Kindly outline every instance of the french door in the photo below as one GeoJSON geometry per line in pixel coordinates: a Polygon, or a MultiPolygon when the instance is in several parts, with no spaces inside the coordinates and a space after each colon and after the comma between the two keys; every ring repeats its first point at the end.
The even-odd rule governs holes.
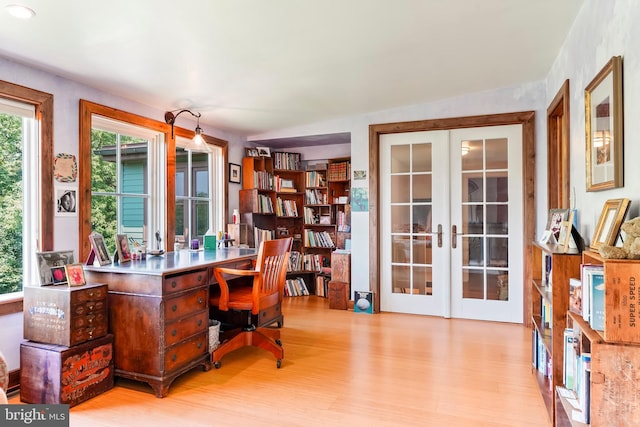
{"type": "Polygon", "coordinates": [[[380,135],[381,275],[380,308],[385,311],[521,323],[523,302],[522,271],[523,224],[522,209],[522,125],[510,125],[463,129],[400,133],[380,135]]]}

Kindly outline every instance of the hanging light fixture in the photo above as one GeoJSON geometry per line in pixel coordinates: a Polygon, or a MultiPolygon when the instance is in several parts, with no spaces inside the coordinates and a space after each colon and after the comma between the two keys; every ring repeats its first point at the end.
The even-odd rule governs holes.
{"type": "Polygon", "coordinates": [[[202,136],[202,130],[199,125],[199,120],[201,116],[200,112],[195,113],[187,109],[182,109],[175,114],[171,111],[166,112],[164,117],[166,123],[171,125],[172,135],[172,139],[174,136],[174,126],[176,118],[181,114],[185,112],[189,113],[193,116],[197,118],[197,124],[195,130],[195,134],[192,140],[197,144],[203,144],[204,140],[202,136]]]}

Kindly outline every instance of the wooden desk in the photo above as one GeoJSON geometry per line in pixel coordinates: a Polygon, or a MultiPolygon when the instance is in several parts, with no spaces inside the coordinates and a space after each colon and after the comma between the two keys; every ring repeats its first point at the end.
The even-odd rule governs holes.
{"type": "Polygon", "coordinates": [[[248,269],[258,253],[255,249],[230,247],[209,251],[191,252],[187,250],[167,253],[159,257],[149,257],[145,260],[102,266],[84,266],[87,282],[107,283],[108,287],[109,330],[114,336],[115,375],[149,383],[157,397],[165,397],[171,384],[175,378],[197,366],[202,366],[204,370],[209,370],[211,365],[208,349],[208,330],[209,310],[208,305],[209,285],[216,283],[212,270],[218,266],[248,269]]]}

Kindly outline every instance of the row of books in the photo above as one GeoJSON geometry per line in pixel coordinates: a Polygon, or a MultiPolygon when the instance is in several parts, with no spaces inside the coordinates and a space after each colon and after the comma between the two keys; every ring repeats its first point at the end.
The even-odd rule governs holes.
{"type": "Polygon", "coordinates": [[[275,169],[292,170],[301,170],[301,157],[300,153],[280,152],[276,152],[272,153],[273,160],[275,169]]]}
{"type": "Polygon", "coordinates": [[[325,187],[326,185],[325,173],[322,171],[307,171],[305,175],[305,187],[325,187]]]}
{"type": "Polygon", "coordinates": [[[264,171],[256,170],[253,175],[254,179],[254,188],[265,190],[273,190],[274,186],[274,179],[272,174],[268,172],[264,171]]]}
{"type": "Polygon", "coordinates": [[[276,200],[276,215],[280,217],[298,217],[298,212],[296,202],[295,200],[290,200],[284,199],[284,200],[279,197],[276,200]]]}
{"type": "Polygon", "coordinates": [[[324,267],[330,265],[330,258],[319,254],[303,254],[297,251],[291,251],[289,260],[288,271],[308,271],[321,272],[324,267]]]}
{"type": "Polygon", "coordinates": [[[303,278],[301,277],[297,277],[295,278],[286,280],[284,290],[284,295],[293,297],[294,296],[303,296],[310,295],[309,291],[303,278]]]}
{"type": "Polygon", "coordinates": [[[342,181],[349,180],[350,176],[351,168],[351,163],[347,161],[342,162],[334,163],[329,164],[328,177],[328,181],[342,181]]]}
{"type": "Polygon", "coordinates": [[[337,211],[336,214],[336,220],[337,230],[340,231],[346,232],[350,232],[350,226],[348,223],[348,216],[347,212],[343,211],[337,211]]]}
{"type": "Polygon", "coordinates": [[[321,297],[327,297],[328,295],[328,289],[329,277],[320,275],[316,276],[316,284],[315,295],[321,297]]]}
{"type": "Polygon", "coordinates": [[[578,354],[577,350],[580,332],[577,328],[575,329],[567,328],[564,332],[563,373],[564,387],[564,397],[569,400],[576,400],[571,404],[578,410],[573,412],[572,418],[580,422],[588,424],[590,421],[590,387],[591,357],[591,353],[584,353],[578,354]]]}
{"type": "Polygon", "coordinates": [[[570,278],[570,284],[569,307],[571,311],[581,315],[594,331],[604,331],[605,317],[605,296],[604,267],[599,264],[581,264],[581,278],[570,278]]]}
{"type": "Polygon", "coordinates": [[[321,190],[315,189],[306,189],[305,196],[306,204],[316,204],[314,205],[323,204],[327,204],[327,194],[321,190]]]}
{"type": "Polygon", "coordinates": [[[331,225],[331,213],[329,207],[319,207],[319,209],[316,209],[308,207],[304,207],[304,223],[311,225],[316,224],[331,225]]]}
{"type": "Polygon", "coordinates": [[[274,191],[278,192],[282,192],[293,193],[298,192],[293,181],[294,180],[283,178],[277,175],[276,174],[273,178],[274,191]]]}
{"type": "Polygon", "coordinates": [[[255,247],[258,248],[260,244],[263,240],[271,240],[275,238],[274,234],[274,230],[263,229],[257,228],[259,227],[254,227],[254,237],[255,247]]]}
{"type": "MultiPolygon", "coordinates": [[[[544,337],[540,335],[537,329],[533,328],[532,345],[532,363],[534,368],[543,376],[550,379],[552,378],[552,360],[546,349],[544,342],[544,337]]],[[[549,385],[552,386],[552,381],[549,381],[549,385]]]]}
{"type": "Polygon", "coordinates": [[[317,232],[312,230],[306,229],[304,232],[304,245],[307,247],[318,247],[331,248],[336,247],[330,233],[326,231],[321,231],[317,232]]]}
{"type": "Polygon", "coordinates": [[[271,199],[268,195],[258,194],[257,197],[257,203],[258,213],[274,213],[273,204],[271,199]]]}

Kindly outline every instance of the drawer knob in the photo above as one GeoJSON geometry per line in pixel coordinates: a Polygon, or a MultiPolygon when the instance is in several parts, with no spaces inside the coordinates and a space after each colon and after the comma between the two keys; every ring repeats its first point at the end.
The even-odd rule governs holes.
{"type": "Polygon", "coordinates": [[[175,328],[173,331],[172,329],[171,335],[175,337],[177,335],[177,331],[175,328]]]}
{"type": "Polygon", "coordinates": [[[202,342],[198,342],[197,344],[197,348],[199,349],[202,348],[202,342]]]}
{"type": "Polygon", "coordinates": [[[174,304],[172,307],[172,311],[174,312],[177,311],[177,305],[174,304]]]}
{"type": "Polygon", "coordinates": [[[203,322],[202,323],[202,319],[199,319],[197,324],[199,325],[197,326],[201,326],[203,322]]]}
{"type": "Polygon", "coordinates": [[[200,297],[198,299],[198,304],[202,304],[203,303],[203,299],[204,298],[200,297]]]}
{"type": "Polygon", "coordinates": [[[174,363],[176,361],[177,357],[176,353],[175,355],[174,353],[171,357],[171,359],[174,363]]]}
{"type": "Polygon", "coordinates": [[[172,280],[171,286],[172,288],[176,288],[177,284],[178,283],[174,280],[173,282],[172,280]]]}
{"type": "Polygon", "coordinates": [[[197,277],[197,281],[200,282],[202,281],[202,276],[200,273],[197,277]]]}

